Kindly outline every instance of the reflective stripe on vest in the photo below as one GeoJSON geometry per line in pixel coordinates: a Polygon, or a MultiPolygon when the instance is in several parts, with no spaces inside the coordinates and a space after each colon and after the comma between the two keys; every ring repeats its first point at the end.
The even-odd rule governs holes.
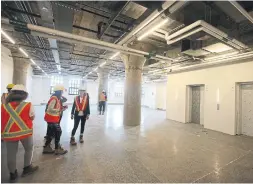
{"type": "Polygon", "coordinates": [[[16,109],[15,111],[12,106],[10,104],[4,105],[4,106],[6,110],[10,116],[10,117],[4,130],[4,132],[8,133],[9,134],[10,129],[15,122],[16,122],[16,123],[21,130],[21,131],[28,130],[29,130],[29,129],[25,123],[19,116],[22,111],[28,103],[22,102],[21,102],[16,109]]]}
{"type": "Polygon", "coordinates": [[[77,110],[77,111],[81,111],[85,110],[86,105],[87,101],[87,94],[82,100],[82,102],[80,103],[78,103],[78,95],[75,99],[75,102],[77,110]],[[80,110],[79,104],[82,104],[82,106],[80,110]]]}
{"type": "Polygon", "coordinates": [[[2,136],[5,138],[12,138],[22,136],[33,133],[33,130],[31,129],[26,130],[17,132],[6,132],[2,133],[2,136]]]}
{"type": "MultiPolygon", "coordinates": [[[[56,100],[56,104],[55,104],[54,108],[61,110],[60,107],[60,101],[57,97],[53,96],[52,96],[49,101],[50,101],[48,104],[48,106],[50,102],[51,103],[52,100],[56,100]]],[[[50,109],[49,111],[47,107],[46,115],[47,114],[51,116],[59,116],[60,114],[60,112],[50,112],[50,109]]]]}

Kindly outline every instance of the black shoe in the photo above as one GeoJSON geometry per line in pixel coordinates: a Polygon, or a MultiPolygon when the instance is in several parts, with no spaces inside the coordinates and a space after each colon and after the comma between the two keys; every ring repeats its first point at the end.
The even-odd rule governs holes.
{"type": "Polygon", "coordinates": [[[44,139],[47,139],[48,138],[47,134],[45,137],[44,135],[44,139]]]}
{"type": "Polygon", "coordinates": [[[17,181],[18,175],[17,171],[16,169],[14,173],[10,173],[10,183],[13,183],[17,181]]]}
{"type": "Polygon", "coordinates": [[[39,167],[38,166],[34,166],[31,164],[30,166],[24,167],[22,175],[22,177],[24,177],[33,173],[37,171],[39,167]]]}

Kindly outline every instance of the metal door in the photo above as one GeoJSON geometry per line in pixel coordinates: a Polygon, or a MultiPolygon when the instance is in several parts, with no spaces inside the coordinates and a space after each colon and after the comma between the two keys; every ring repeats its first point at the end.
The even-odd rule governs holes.
{"type": "Polygon", "coordinates": [[[253,136],[253,84],[242,84],[241,87],[241,110],[240,108],[241,116],[242,134],[250,136],[253,136]]]}
{"type": "Polygon", "coordinates": [[[193,86],[192,89],[192,100],[191,107],[192,105],[191,110],[191,123],[195,123],[199,124],[200,122],[200,86],[193,86]]]}

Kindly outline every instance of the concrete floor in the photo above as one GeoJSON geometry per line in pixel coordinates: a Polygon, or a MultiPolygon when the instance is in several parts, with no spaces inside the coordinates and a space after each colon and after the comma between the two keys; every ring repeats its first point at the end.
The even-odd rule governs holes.
{"type": "MultiPolygon", "coordinates": [[[[153,110],[146,108],[142,108],[142,122],[141,126],[135,127],[122,127],[122,116],[123,106],[117,105],[110,105],[106,116],[100,116],[96,115],[96,108],[92,106],[92,114],[90,119],[87,123],[84,137],[85,141],[82,145],[79,144],[75,147],[70,147],[69,142],[69,138],[73,123],[70,118],[70,108],[64,115],[62,123],[63,134],[61,142],[70,152],[64,156],[42,155],[42,147],[44,143],[43,137],[46,131],[46,124],[43,120],[44,112],[44,107],[41,106],[35,107],[36,113],[34,140],[35,148],[33,160],[34,164],[40,166],[40,170],[36,173],[27,177],[19,179],[19,182],[32,183],[38,182],[42,183],[53,182],[51,183],[78,182],[130,182],[209,182],[253,182],[253,137],[231,136],[220,133],[203,129],[201,126],[193,124],[184,124],[171,121],[165,119],[165,112],[153,110]]],[[[2,182],[8,182],[8,172],[6,164],[6,149],[3,142],[1,155],[2,161],[2,182]]],[[[18,160],[17,168],[21,174],[23,163],[23,149],[20,144],[19,152],[17,156],[18,160]]],[[[76,136],[78,139],[79,133],[79,129],[76,136]]]]}

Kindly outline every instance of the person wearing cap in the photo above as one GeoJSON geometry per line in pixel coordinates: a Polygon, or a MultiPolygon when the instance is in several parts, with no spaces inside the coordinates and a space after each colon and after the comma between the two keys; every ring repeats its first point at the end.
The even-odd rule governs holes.
{"type": "Polygon", "coordinates": [[[62,132],[60,125],[60,121],[62,114],[63,111],[67,109],[66,108],[65,106],[64,108],[61,102],[61,98],[64,90],[64,88],[62,85],[58,85],[54,87],[54,93],[50,98],[47,104],[47,107],[44,118],[48,125],[48,135],[43,149],[43,153],[46,154],[51,154],[55,153],[57,155],[62,155],[67,153],[67,149],[66,151],[60,144],[60,139],[62,132]],[[54,151],[51,147],[51,142],[54,137],[55,139],[55,149],[54,151]]]}
{"type": "Polygon", "coordinates": [[[11,90],[11,91],[6,99],[6,103],[1,105],[1,131],[2,139],[5,141],[7,150],[7,160],[8,168],[10,172],[10,182],[16,182],[18,175],[16,167],[16,155],[18,151],[18,145],[20,141],[25,149],[24,160],[24,166],[22,176],[28,175],[38,170],[38,166],[32,166],[33,148],[33,121],[35,117],[33,106],[30,102],[23,102],[28,98],[28,94],[24,86],[20,84],[16,84],[11,90]]]}
{"type": "Polygon", "coordinates": [[[7,89],[7,93],[3,93],[1,97],[1,103],[4,104],[6,103],[6,99],[11,90],[15,85],[16,84],[8,84],[6,88],[7,89]]]}
{"type": "Polygon", "coordinates": [[[107,96],[105,90],[103,90],[99,97],[99,108],[100,114],[99,112],[100,116],[102,111],[102,115],[104,115],[106,102],[107,100],[107,96]]]}
{"type": "Polygon", "coordinates": [[[80,143],[84,143],[83,136],[84,131],[86,120],[90,119],[89,118],[90,112],[89,97],[88,93],[87,93],[85,88],[80,88],[79,91],[79,95],[75,97],[74,102],[72,108],[71,115],[71,119],[74,119],[74,125],[71,136],[70,143],[71,145],[75,145],[77,144],[75,140],[75,134],[81,120],[80,140],[79,138],[80,143]]]}

